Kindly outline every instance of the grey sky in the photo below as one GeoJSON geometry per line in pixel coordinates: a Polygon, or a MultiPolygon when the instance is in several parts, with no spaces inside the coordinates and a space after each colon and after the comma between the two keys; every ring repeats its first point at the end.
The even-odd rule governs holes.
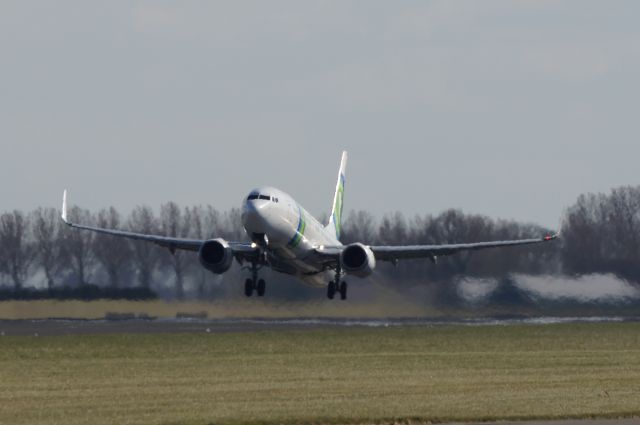
{"type": "Polygon", "coordinates": [[[71,201],[95,210],[111,204],[125,211],[140,203],[156,206],[171,199],[183,204],[211,203],[224,210],[237,205],[252,187],[268,183],[283,189],[317,215],[329,210],[341,149],[350,150],[345,209],[369,209],[376,215],[399,210],[409,215],[459,207],[466,211],[556,226],[560,212],[584,191],[605,191],[616,185],[638,184],[640,69],[640,3],[632,1],[322,1],[295,1],[273,2],[122,2],[4,1],[0,3],[0,145],[1,210],[59,204],[63,187],[71,189],[71,201]]]}

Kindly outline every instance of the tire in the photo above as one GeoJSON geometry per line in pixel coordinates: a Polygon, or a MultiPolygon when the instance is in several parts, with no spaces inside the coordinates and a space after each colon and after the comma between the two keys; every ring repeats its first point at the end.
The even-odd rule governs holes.
{"type": "Polygon", "coordinates": [[[343,280],[340,286],[340,294],[341,300],[346,300],[347,296],[347,290],[348,286],[346,282],[344,281],[343,280]]]}
{"type": "Polygon", "coordinates": [[[335,282],[332,281],[328,283],[327,290],[327,297],[330,299],[334,299],[334,298],[336,291],[336,286],[335,282]]]}
{"type": "Polygon", "coordinates": [[[266,288],[266,283],[264,279],[259,279],[257,283],[257,295],[260,297],[264,296],[266,288]]]}
{"type": "Polygon", "coordinates": [[[245,282],[245,286],[244,290],[245,294],[247,297],[251,297],[253,293],[254,288],[254,284],[252,279],[248,278],[245,282]]]}

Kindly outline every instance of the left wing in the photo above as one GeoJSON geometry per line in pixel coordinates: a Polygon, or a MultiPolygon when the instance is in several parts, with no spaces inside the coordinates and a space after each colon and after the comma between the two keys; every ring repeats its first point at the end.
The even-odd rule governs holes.
{"type": "MultiPolygon", "coordinates": [[[[151,242],[170,249],[172,252],[178,249],[192,251],[199,251],[205,240],[173,237],[144,234],[120,230],[97,227],[73,223],[68,219],[67,208],[67,191],[65,190],[63,194],[63,201],[61,217],[65,224],[73,228],[81,229],[109,235],[131,239],[151,242]]],[[[244,259],[250,259],[259,257],[259,249],[250,243],[240,242],[228,242],[230,248],[232,249],[234,256],[244,259]]]]}

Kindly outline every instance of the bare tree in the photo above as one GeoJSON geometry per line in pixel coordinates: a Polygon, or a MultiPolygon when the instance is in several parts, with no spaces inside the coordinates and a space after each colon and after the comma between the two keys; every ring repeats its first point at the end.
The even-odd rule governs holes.
{"type": "Polygon", "coordinates": [[[236,208],[232,208],[231,210],[225,212],[218,220],[220,224],[219,231],[219,236],[228,240],[239,241],[247,240],[248,238],[243,228],[240,209],[236,208]]]}
{"type": "Polygon", "coordinates": [[[68,263],[65,257],[64,245],[62,241],[61,226],[61,221],[57,210],[53,208],[39,208],[32,213],[32,226],[35,245],[34,247],[36,256],[37,265],[41,267],[47,280],[47,286],[50,292],[55,284],[55,280],[65,269],[68,263]]]}
{"type": "Polygon", "coordinates": [[[202,233],[201,235],[203,239],[206,239],[220,236],[222,231],[221,226],[221,215],[212,205],[208,205],[201,208],[200,213],[202,216],[202,233]]]}
{"type": "MultiPolygon", "coordinates": [[[[190,222],[191,215],[188,209],[183,213],[178,205],[172,201],[161,206],[160,214],[161,228],[163,234],[167,236],[176,237],[188,237],[191,223],[190,222]]],[[[187,257],[188,253],[182,250],[172,250],[171,253],[170,263],[175,275],[175,279],[176,295],[178,299],[184,299],[184,278],[189,264],[187,257]]]]}
{"type": "Polygon", "coordinates": [[[401,245],[407,243],[407,225],[405,219],[401,212],[397,212],[392,215],[385,215],[382,220],[379,227],[378,234],[379,243],[383,245],[401,245]]]}
{"type": "MultiPolygon", "coordinates": [[[[429,244],[443,244],[459,242],[476,242],[469,237],[469,221],[463,212],[459,210],[451,209],[440,214],[430,222],[429,228],[425,229],[429,244]]],[[[443,258],[438,260],[438,267],[433,269],[442,277],[450,277],[461,273],[465,273],[470,259],[471,253],[467,252],[463,252],[449,257],[443,258]]]]}
{"type": "Polygon", "coordinates": [[[373,216],[368,211],[361,210],[357,211],[350,211],[348,218],[344,222],[341,238],[343,243],[347,243],[360,242],[370,244],[374,243],[378,237],[375,220],[373,216]]]}
{"type": "MultiPolygon", "coordinates": [[[[150,288],[152,278],[160,257],[160,248],[155,245],[145,241],[132,241],[131,247],[132,249],[132,261],[137,272],[138,280],[141,286],[148,289],[150,288]]],[[[128,226],[131,231],[146,234],[153,234],[158,232],[158,224],[152,209],[147,206],[138,206],[132,212],[128,221],[128,226]]]]}
{"type": "Polygon", "coordinates": [[[636,263],[639,257],[640,235],[640,225],[639,221],[640,207],[640,189],[629,187],[621,187],[613,189],[607,200],[611,230],[608,236],[616,242],[613,244],[611,255],[618,259],[619,262],[626,264],[622,267],[626,268],[628,263],[636,263]]]}
{"type": "MultiPolygon", "coordinates": [[[[95,236],[94,232],[87,231],[69,228],[65,228],[63,232],[63,237],[64,249],[68,256],[68,260],[79,284],[84,285],[88,284],[94,270],[95,264],[95,256],[92,247],[95,236]]],[[[82,209],[76,206],[69,210],[69,217],[72,221],[92,225],[95,221],[91,213],[87,210],[82,209]]]]}
{"type": "MultiPolygon", "coordinates": [[[[131,263],[131,252],[128,240],[122,238],[109,235],[97,234],[94,239],[93,244],[93,250],[96,258],[101,264],[107,273],[109,280],[109,285],[113,288],[118,288],[120,285],[121,274],[128,268],[131,263]]],[[[112,207],[99,211],[97,223],[99,227],[115,229],[120,227],[121,217],[119,213],[112,207]]]]}
{"type": "Polygon", "coordinates": [[[636,284],[640,283],[640,187],[620,187],[612,190],[609,195],[599,194],[581,195],[573,206],[568,209],[563,224],[562,264],[565,271],[576,274],[593,273],[613,273],[636,284]]]}
{"type": "Polygon", "coordinates": [[[25,216],[22,212],[15,210],[10,213],[5,213],[0,216],[0,259],[0,266],[3,272],[11,277],[16,290],[21,289],[25,281],[29,275],[30,267],[34,257],[34,249],[28,238],[28,232],[30,224],[29,218],[25,216]]]}
{"type": "MultiPolygon", "coordinates": [[[[188,210],[191,223],[189,236],[198,239],[206,239],[211,238],[216,230],[217,224],[217,212],[210,206],[206,207],[200,206],[196,206],[188,210]]],[[[191,265],[190,269],[194,271],[194,275],[197,287],[198,297],[203,298],[205,294],[207,279],[209,273],[204,267],[200,267],[197,256],[189,256],[188,258],[191,265]]]]}

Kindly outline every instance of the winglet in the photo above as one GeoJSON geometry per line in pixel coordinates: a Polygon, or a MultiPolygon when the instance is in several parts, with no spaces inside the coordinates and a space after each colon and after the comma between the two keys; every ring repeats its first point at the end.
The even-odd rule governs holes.
{"type": "Polygon", "coordinates": [[[67,224],[69,224],[67,213],[67,190],[65,189],[63,193],[63,197],[62,210],[61,217],[63,221],[67,224]]]}

